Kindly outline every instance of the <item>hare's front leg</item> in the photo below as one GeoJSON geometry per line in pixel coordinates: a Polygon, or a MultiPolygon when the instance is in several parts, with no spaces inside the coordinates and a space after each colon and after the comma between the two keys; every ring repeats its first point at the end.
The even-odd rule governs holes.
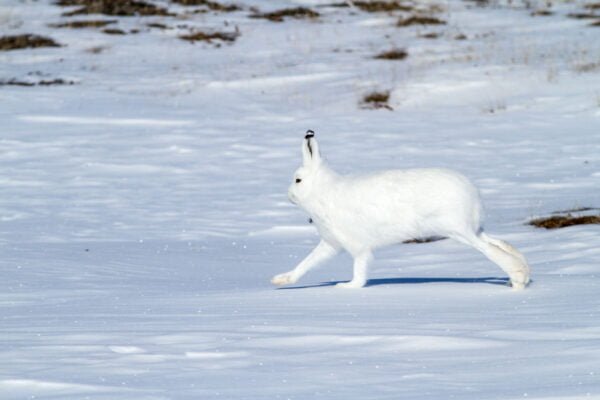
{"type": "Polygon", "coordinates": [[[319,244],[313,249],[311,253],[296,266],[296,268],[291,271],[277,275],[271,279],[271,283],[278,285],[292,284],[298,281],[298,279],[311,269],[335,255],[339,252],[338,248],[321,239],[319,244]]]}
{"type": "Polygon", "coordinates": [[[369,263],[371,262],[373,257],[370,252],[364,252],[354,257],[353,272],[353,277],[351,281],[337,284],[336,287],[343,288],[359,288],[364,287],[367,281],[367,271],[369,263]]]}

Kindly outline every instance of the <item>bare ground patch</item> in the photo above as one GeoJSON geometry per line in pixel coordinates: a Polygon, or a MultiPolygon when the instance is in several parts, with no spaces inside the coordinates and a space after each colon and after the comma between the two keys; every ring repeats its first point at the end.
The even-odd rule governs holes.
{"type": "Polygon", "coordinates": [[[69,28],[73,29],[90,28],[98,28],[113,24],[117,22],[116,20],[81,20],[77,21],[70,21],[62,23],[48,25],[53,28],[69,28]]]}
{"type": "Polygon", "coordinates": [[[385,51],[379,54],[374,57],[375,59],[386,60],[403,60],[408,57],[408,52],[404,49],[394,49],[386,51],[385,51]]]}
{"type": "Polygon", "coordinates": [[[79,8],[63,14],[64,16],[68,16],[92,14],[99,14],[115,16],[172,16],[173,14],[169,13],[167,9],[139,0],[59,0],[56,4],[60,6],[79,6],[79,8]]]}
{"type": "Polygon", "coordinates": [[[14,50],[31,48],[52,47],[60,47],[62,46],[50,38],[33,34],[23,34],[21,35],[4,36],[0,37],[0,51],[7,51],[14,50]]]}
{"type": "Polygon", "coordinates": [[[28,81],[24,81],[16,79],[4,80],[0,80],[0,86],[19,86],[23,87],[46,86],[50,86],[73,85],[77,82],[65,80],[60,78],[56,79],[45,79],[34,82],[28,81]]]}
{"type": "Polygon", "coordinates": [[[174,3],[186,6],[202,6],[206,7],[212,11],[225,12],[231,12],[238,11],[242,9],[239,5],[235,4],[223,4],[215,1],[207,0],[170,0],[174,3]]]}
{"type": "Polygon", "coordinates": [[[368,109],[381,109],[383,108],[388,110],[393,111],[393,109],[388,103],[390,96],[390,91],[374,91],[364,95],[362,101],[361,108],[368,109]]]}
{"type": "Polygon", "coordinates": [[[288,8],[266,13],[257,12],[251,15],[251,18],[261,18],[269,20],[275,22],[283,22],[285,18],[304,19],[317,19],[320,15],[319,13],[306,7],[297,7],[295,8],[288,8]]]}
{"type": "Polygon", "coordinates": [[[554,212],[550,217],[542,217],[531,220],[528,224],[536,227],[548,229],[557,229],[577,225],[600,224],[600,213],[598,208],[584,207],[568,210],[554,212]],[[597,215],[591,214],[589,213],[596,210],[597,215]]]}
{"type": "Polygon", "coordinates": [[[201,31],[179,36],[180,39],[188,41],[192,43],[200,41],[211,43],[214,41],[229,42],[234,42],[237,38],[239,36],[239,32],[206,32],[201,31]]]}
{"type": "Polygon", "coordinates": [[[404,18],[400,18],[396,24],[396,26],[401,27],[406,27],[416,25],[445,25],[447,21],[445,21],[433,16],[414,15],[404,18]]]}
{"type": "Polygon", "coordinates": [[[376,12],[383,12],[406,11],[411,11],[415,8],[412,5],[399,2],[400,1],[353,1],[354,6],[355,6],[361,10],[367,12],[375,13],[376,12]]]}

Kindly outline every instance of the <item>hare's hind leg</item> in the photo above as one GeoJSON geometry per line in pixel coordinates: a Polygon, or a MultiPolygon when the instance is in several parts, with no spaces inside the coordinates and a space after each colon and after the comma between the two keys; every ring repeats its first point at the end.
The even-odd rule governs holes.
{"type": "Polygon", "coordinates": [[[530,280],[530,269],[524,256],[511,245],[501,240],[489,236],[482,232],[477,234],[459,235],[452,235],[453,238],[471,246],[482,252],[485,256],[503,269],[508,274],[513,289],[520,290],[525,288],[530,280]]]}
{"type": "Polygon", "coordinates": [[[373,258],[372,253],[367,251],[354,256],[353,271],[353,276],[352,280],[348,282],[339,283],[335,286],[341,288],[359,288],[364,287],[367,281],[367,272],[369,264],[373,258]]]}

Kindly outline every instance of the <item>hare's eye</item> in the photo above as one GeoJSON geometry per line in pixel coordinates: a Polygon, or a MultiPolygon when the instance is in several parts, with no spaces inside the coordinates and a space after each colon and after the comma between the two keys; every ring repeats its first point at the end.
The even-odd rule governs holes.
{"type": "Polygon", "coordinates": [[[297,178],[295,180],[296,183],[300,183],[302,180],[303,179],[297,178]]]}

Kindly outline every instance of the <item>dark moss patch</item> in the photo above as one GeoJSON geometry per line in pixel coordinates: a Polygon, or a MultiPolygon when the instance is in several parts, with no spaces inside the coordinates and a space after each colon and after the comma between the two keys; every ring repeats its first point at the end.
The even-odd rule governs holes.
{"type": "Polygon", "coordinates": [[[56,4],[62,6],[80,6],[73,11],[62,14],[68,16],[91,14],[101,14],[115,16],[173,16],[166,9],[144,1],[138,0],[59,0],[56,4]]]}
{"type": "Polygon", "coordinates": [[[396,26],[401,27],[406,27],[414,25],[446,25],[446,22],[442,20],[435,17],[429,16],[422,16],[415,15],[408,17],[399,19],[396,26]]]}
{"type": "Polygon", "coordinates": [[[390,110],[394,110],[388,103],[390,96],[389,91],[377,92],[379,91],[375,91],[367,94],[363,97],[362,102],[362,108],[369,109],[379,109],[384,108],[390,110]]]}
{"type": "Polygon", "coordinates": [[[297,7],[295,8],[289,8],[271,12],[267,13],[256,13],[251,15],[251,18],[263,18],[275,22],[282,22],[285,18],[304,19],[314,19],[319,17],[321,15],[315,11],[305,7],[297,7]]]}
{"type": "Polygon", "coordinates": [[[107,28],[109,29],[104,29],[102,32],[106,34],[113,35],[126,35],[126,32],[120,29],[112,28],[107,28]]]}
{"type": "Polygon", "coordinates": [[[448,239],[444,237],[434,236],[432,237],[420,238],[403,241],[404,244],[418,244],[434,242],[443,240],[448,239]]]}
{"type": "Polygon", "coordinates": [[[173,2],[181,5],[188,6],[204,6],[213,11],[224,12],[232,12],[241,10],[241,7],[235,4],[225,4],[219,3],[215,1],[205,0],[170,0],[173,2]]]}
{"type": "Polygon", "coordinates": [[[206,42],[211,43],[216,40],[224,42],[234,42],[240,34],[237,32],[195,32],[185,35],[178,36],[180,39],[188,41],[193,43],[198,41],[202,41],[206,42]]]}
{"type": "Polygon", "coordinates": [[[25,87],[44,86],[67,85],[73,85],[76,83],[73,81],[68,81],[63,79],[57,78],[59,79],[46,80],[42,80],[35,82],[26,81],[22,81],[15,79],[11,79],[7,81],[0,81],[0,86],[20,86],[25,87]]]}
{"type": "Polygon", "coordinates": [[[393,49],[391,50],[382,52],[374,57],[375,59],[386,60],[403,60],[408,57],[408,53],[406,50],[402,49],[393,49]]]}
{"type": "Polygon", "coordinates": [[[67,28],[78,29],[92,27],[90,28],[95,28],[104,27],[108,25],[113,24],[117,22],[116,20],[81,20],[79,21],[71,21],[63,23],[55,24],[51,24],[48,26],[55,28],[67,28]]]}
{"type": "Polygon", "coordinates": [[[53,47],[60,47],[62,46],[50,38],[32,34],[21,34],[23,35],[4,36],[0,37],[0,51],[6,51],[30,48],[53,47]]]}
{"type": "Polygon", "coordinates": [[[404,4],[398,1],[377,1],[353,1],[354,6],[355,6],[361,10],[367,12],[375,13],[376,12],[383,12],[406,11],[412,11],[414,7],[412,5],[404,4]]]}

